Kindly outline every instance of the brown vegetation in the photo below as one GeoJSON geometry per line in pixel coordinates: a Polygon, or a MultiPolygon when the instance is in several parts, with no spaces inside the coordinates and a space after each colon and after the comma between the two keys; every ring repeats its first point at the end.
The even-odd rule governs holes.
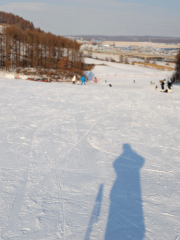
{"type": "Polygon", "coordinates": [[[151,63],[147,63],[137,62],[133,62],[132,65],[136,65],[150,68],[154,68],[160,70],[167,70],[172,71],[175,69],[173,67],[160,65],[155,64],[151,63]]]}
{"type": "Polygon", "coordinates": [[[110,62],[115,62],[117,61],[112,58],[110,58],[110,62]]]}
{"type": "Polygon", "coordinates": [[[64,71],[64,75],[77,72],[82,74],[84,67],[83,54],[79,51],[80,45],[75,41],[70,40],[60,36],[55,35],[51,33],[46,33],[38,28],[34,28],[34,24],[10,13],[0,12],[0,23],[4,23],[8,24],[3,29],[3,31],[0,35],[0,66],[7,70],[11,68],[20,68],[51,69],[55,69],[60,72],[64,71]]]}
{"type": "Polygon", "coordinates": [[[33,23],[23,19],[24,18],[22,18],[18,16],[13,14],[0,11],[0,23],[2,23],[10,25],[15,25],[20,28],[20,29],[24,31],[28,28],[28,29],[33,30],[34,28],[34,27],[33,23]]]}
{"type": "Polygon", "coordinates": [[[84,65],[83,70],[86,71],[91,71],[95,66],[95,64],[85,64],[84,62],[84,65]]]}
{"type": "Polygon", "coordinates": [[[175,67],[176,73],[176,77],[179,78],[180,74],[180,50],[176,57],[176,69],[175,67]]]}

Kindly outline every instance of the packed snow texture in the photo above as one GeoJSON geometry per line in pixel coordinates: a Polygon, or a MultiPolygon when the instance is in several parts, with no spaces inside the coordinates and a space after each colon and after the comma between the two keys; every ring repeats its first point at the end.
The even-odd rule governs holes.
{"type": "MultiPolygon", "coordinates": [[[[0,79],[0,106],[1,110],[0,121],[0,149],[1,153],[0,164],[0,239],[5,240],[43,239],[52,240],[60,239],[65,240],[139,240],[146,239],[171,240],[180,239],[180,177],[179,173],[180,165],[180,113],[180,86],[173,86],[173,93],[162,93],[149,83],[153,81],[158,84],[159,77],[166,77],[167,73],[148,69],[141,67],[109,63],[108,66],[97,66],[88,74],[102,79],[96,84],[79,85],[35,82],[20,80],[0,79]],[[112,87],[107,87],[110,82],[112,87]]],[[[88,63],[96,60],[86,59],[88,63]]]]}

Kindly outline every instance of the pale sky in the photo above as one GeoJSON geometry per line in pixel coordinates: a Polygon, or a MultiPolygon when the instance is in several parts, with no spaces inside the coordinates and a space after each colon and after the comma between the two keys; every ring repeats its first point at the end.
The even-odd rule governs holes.
{"type": "Polygon", "coordinates": [[[102,0],[37,0],[39,1],[31,0],[0,0],[0,11],[4,11],[13,13],[33,22],[36,27],[40,27],[42,30],[49,31],[55,34],[64,35],[81,35],[79,34],[88,35],[111,35],[115,36],[126,35],[132,35],[143,36],[147,35],[158,36],[180,37],[180,0],[102,0]]]}

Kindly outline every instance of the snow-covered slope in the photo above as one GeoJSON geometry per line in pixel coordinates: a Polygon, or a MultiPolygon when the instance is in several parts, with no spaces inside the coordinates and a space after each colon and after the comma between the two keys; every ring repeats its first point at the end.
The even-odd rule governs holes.
{"type": "Polygon", "coordinates": [[[112,73],[112,77],[108,76],[106,84],[104,78],[96,84],[88,84],[84,86],[68,84],[30,82],[22,80],[16,80],[0,79],[0,149],[1,153],[0,164],[0,239],[30,239],[97,240],[163,239],[172,240],[180,238],[179,224],[180,220],[180,178],[179,174],[180,164],[180,127],[179,100],[180,90],[179,86],[173,86],[173,94],[161,93],[156,91],[150,81],[158,82],[159,76],[167,73],[133,66],[118,67],[109,63],[109,66],[98,66],[91,72],[93,76],[112,73]],[[108,88],[108,83],[112,83],[112,88],[108,88]],[[124,74],[137,75],[128,77],[124,74]],[[136,82],[132,83],[135,77],[136,82]],[[140,75],[150,75],[146,77],[140,75]]]}
{"type": "Polygon", "coordinates": [[[143,67],[132,65],[109,62],[108,62],[96,60],[94,59],[86,58],[86,62],[90,64],[95,63],[93,64],[97,64],[96,68],[93,71],[89,73],[90,77],[90,80],[92,77],[96,77],[100,80],[104,80],[107,79],[112,80],[118,83],[118,84],[127,83],[132,83],[132,80],[138,79],[138,82],[142,82],[140,83],[143,84],[152,81],[157,81],[157,85],[158,84],[160,79],[164,79],[165,78],[167,79],[172,76],[172,72],[170,71],[162,71],[155,69],[151,69],[143,67]]]}

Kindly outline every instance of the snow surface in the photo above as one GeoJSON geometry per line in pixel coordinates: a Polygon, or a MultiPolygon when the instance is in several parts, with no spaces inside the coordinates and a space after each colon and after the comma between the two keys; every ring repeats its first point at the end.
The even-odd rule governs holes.
{"type": "MultiPolygon", "coordinates": [[[[174,240],[180,239],[180,171],[180,113],[180,89],[177,85],[173,87],[173,93],[161,93],[152,86],[149,81],[158,82],[159,77],[166,76],[166,72],[152,70],[136,66],[108,63],[108,66],[98,66],[88,75],[101,77],[101,81],[96,84],[88,84],[84,86],[68,84],[34,82],[21,80],[0,79],[0,106],[1,110],[0,121],[0,148],[1,152],[0,165],[0,240],[14,239],[81,240],[124,240],[161,239],[174,240]],[[110,82],[113,88],[107,87],[110,82]],[[107,77],[107,83],[103,80],[107,77]]],[[[86,62],[95,61],[87,58],[86,62]]]]}
{"type": "MultiPolygon", "coordinates": [[[[30,75],[26,75],[22,73],[18,74],[17,74],[15,70],[9,71],[1,70],[0,73],[0,78],[13,79],[17,79],[19,77],[21,79],[27,80],[27,78],[33,78],[38,77],[33,74],[33,73],[30,75]]],[[[31,70],[31,71],[35,70],[34,71],[36,70],[32,68],[30,69],[29,68],[29,72],[31,70]]]]}

